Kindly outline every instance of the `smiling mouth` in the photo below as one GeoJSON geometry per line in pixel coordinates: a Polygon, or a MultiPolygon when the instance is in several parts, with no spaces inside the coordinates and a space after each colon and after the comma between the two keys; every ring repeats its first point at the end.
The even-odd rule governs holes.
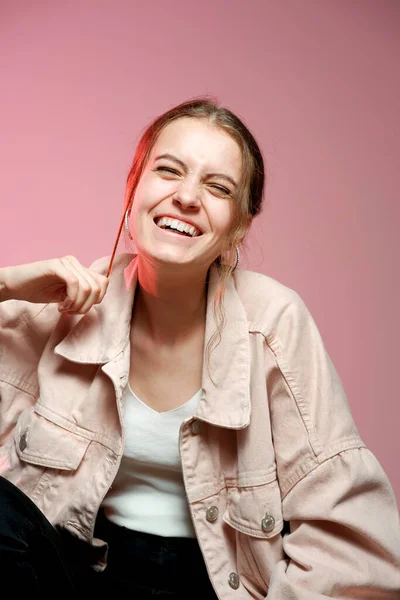
{"type": "Polygon", "coordinates": [[[166,231],[186,237],[192,238],[201,236],[202,232],[198,228],[194,226],[179,220],[168,217],[156,217],[153,221],[157,227],[166,231]]]}

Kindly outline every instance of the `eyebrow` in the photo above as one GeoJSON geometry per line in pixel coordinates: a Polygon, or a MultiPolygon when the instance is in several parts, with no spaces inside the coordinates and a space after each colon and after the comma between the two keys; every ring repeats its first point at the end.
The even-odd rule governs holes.
{"type": "MultiPolygon", "coordinates": [[[[182,169],[187,170],[187,165],[182,161],[173,155],[168,153],[164,153],[156,157],[155,161],[162,159],[168,159],[173,161],[180,165],[182,169]]],[[[216,177],[224,179],[228,181],[235,187],[237,187],[237,184],[233,178],[227,174],[223,173],[207,173],[207,177],[216,177]]]]}

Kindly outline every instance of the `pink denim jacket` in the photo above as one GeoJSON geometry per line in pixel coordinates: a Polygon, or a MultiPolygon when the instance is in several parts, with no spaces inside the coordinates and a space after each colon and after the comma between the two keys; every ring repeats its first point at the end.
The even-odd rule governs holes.
{"type": "MultiPolygon", "coordinates": [[[[389,600],[400,599],[400,536],[399,515],[394,493],[381,465],[360,438],[343,388],[311,315],[297,293],[266,275],[238,270],[228,283],[224,302],[226,321],[220,344],[211,352],[211,378],[204,360],[201,403],[194,417],[182,422],[179,443],[186,493],[196,533],[216,595],[222,600],[320,600],[324,598],[389,600]]],[[[52,522],[91,544],[94,569],[104,569],[107,545],[92,536],[97,512],[116,475],[124,446],[124,433],[121,423],[122,397],[130,369],[130,322],[137,276],[137,260],[127,253],[117,256],[106,297],[87,314],[69,318],[58,313],[57,304],[36,304],[12,300],[0,303],[0,474],[19,486],[52,522]]],[[[219,277],[215,267],[211,268],[206,319],[206,343],[214,332],[213,299],[219,277]]],[[[91,267],[105,275],[108,257],[96,261],[91,267]]],[[[195,581],[187,596],[195,595],[195,581]]]]}

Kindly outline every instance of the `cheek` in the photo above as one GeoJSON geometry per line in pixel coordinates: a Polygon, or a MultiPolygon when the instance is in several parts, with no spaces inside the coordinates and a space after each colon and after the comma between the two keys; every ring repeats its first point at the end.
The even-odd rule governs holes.
{"type": "Polygon", "coordinates": [[[150,172],[144,174],[138,186],[138,193],[139,193],[143,203],[147,206],[156,201],[162,199],[167,195],[169,195],[176,190],[177,182],[173,180],[167,180],[162,178],[150,171],[150,172]]]}
{"type": "Polygon", "coordinates": [[[226,235],[230,230],[232,226],[233,217],[231,208],[230,204],[228,205],[222,206],[217,210],[214,209],[213,213],[213,217],[214,229],[221,235],[226,235]]]}
{"type": "Polygon", "coordinates": [[[132,226],[139,221],[141,217],[149,212],[153,205],[154,206],[157,195],[154,184],[149,186],[147,181],[141,181],[137,187],[134,196],[132,204],[131,213],[131,224],[132,226]]]}

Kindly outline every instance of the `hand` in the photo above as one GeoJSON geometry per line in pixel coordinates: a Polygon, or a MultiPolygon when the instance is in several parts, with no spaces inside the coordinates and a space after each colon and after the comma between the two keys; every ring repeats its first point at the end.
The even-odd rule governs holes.
{"type": "Polygon", "coordinates": [[[86,314],[93,305],[101,302],[106,294],[109,282],[107,277],[85,267],[73,256],[64,257],[41,261],[0,269],[0,282],[4,288],[1,295],[1,301],[10,299],[23,300],[35,303],[59,303],[59,311],[68,314],[86,314]]]}

